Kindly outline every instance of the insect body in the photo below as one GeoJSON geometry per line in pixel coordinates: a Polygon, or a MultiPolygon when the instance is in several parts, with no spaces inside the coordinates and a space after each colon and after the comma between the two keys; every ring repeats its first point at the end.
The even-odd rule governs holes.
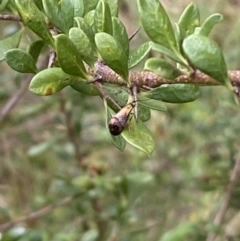
{"type": "Polygon", "coordinates": [[[129,118],[131,112],[135,106],[135,102],[133,102],[126,105],[114,116],[110,119],[109,124],[109,130],[112,135],[116,136],[120,134],[124,129],[126,125],[129,118]]]}

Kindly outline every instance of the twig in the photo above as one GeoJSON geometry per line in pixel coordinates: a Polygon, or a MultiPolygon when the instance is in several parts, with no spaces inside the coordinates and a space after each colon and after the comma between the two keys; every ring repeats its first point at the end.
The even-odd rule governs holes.
{"type": "Polygon", "coordinates": [[[23,84],[20,90],[13,95],[7,102],[3,107],[1,111],[0,112],[0,122],[1,122],[9,115],[12,110],[17,104],[22,97],[24,96],[28,89],[28,87],[32,78],[32,75],[29,74],[23,84]]]}
{"type": "Polygon", "coordinates": [[[0,14],[0,20],[15,21],[20,22],[21,20],[22,19],[18,16],[5,14],[0,14]]]}
{"type": "MultiPolygon", "coordinates": [[[[221,85],[221,83],[205,74],[197,70],[194,74],[189,76],[183,75],[175,79],[166,79],[152,72],[146,71],[130,71],[129,75],[131,76],[129,78],[133,84],[140,88],[144,87],[153,88],[157,87],[163,84],[177,84],[181,83],[188,84],[193,84],[211,86],[221,85]]],[[[102,77],[101,82],[112,83],[121,86],[127,86],[127,82],[121,77],[108,67],[101,62],[96,62],[95,67],[97,70],[97,74],[102,77]]],[[[240,70],[228,70],[228,76],[231,82],[236,84],[240,84],[240,70]]]]}
{"type": "Polygon", "coordinates": [[[97,81],[93,82],[93,83],[98,90],[101,94],[105,100],[108,100],[114,104],[116,108],[118,108],[120,111],[121,107],[113,98],[112,98],[108,95],[102,87],[102,85],[97,81]]]}
{"type": "Polygon", "coordinates": [[[47,206],[37,211],[31,213],[27,215],[11,221],[4,224],[0,225],[0,232],[3,232],[20,223],[23,223],[30,220],[37,219],[49,213],[55,209],[59,207],[68,205],[72,200],[74,198],[70,197],[67,197],[54,204],[50,205],[47,206]]]}
{"type": "Polygon", "coordinates": [[[53,66],[55,62],[56,56],[56,52],[52,49],[50,49],[49,57],[48,64],[48,68],[54,67],[53,66]]]}
{"type": "MultiPolygon", "coordinates": [[[[240,151],[239,153],[236,162],[231,174],[230,181],[227,187],[227,188],[223,201],[223,203],[220,209],[216,215],[213,222],[215,226],[221,226],[224,220],[225,215],[229,206],[230,201],[234,190],[238,181],[239,181],[240,175],[240,151]]],[[[207,241],[213,241],[216,239],[217,235],[214,233],[209,233],[207,239],[207,241]]]]}
{"type": "Polygon", "coordinates": [[[140,27],[136,30],[135,30],[133,34],[129,37],[129,41],[131,41],[136,35],[140,30],[142,28],[140,27]]]}
{"type": "Polygon", "coordinates": [[[82,159],[82,157],[80,149],[80,144],[78,139],[76,135],[76,132],[74,126],[72,122],[72,118],[71,114],[66,108],[66,102],[63,96],[61,99],[60,97],[60,107],[61,111],[63,114],[65,119],[68,136],[69,139],[73,145],[75,152],[75,157],[78,163],[81,163],[82,159]]]}
{"type": "MultiPolygon", "coordinates": [[[[24,82],[20,89],[20,90],[13,94],[3,107],[0,112],[0,123],[8,116],[13,109],[18,103],[21,98],[26,94],[30,83],[33,76],[32,74],[26,74],[28,75],[24,75],[23,79],[25,78],[24,82]]],[[[45,67],[46,63],[46,58],[48,57],[47,55],[45,59],[44,57],[40,62],[39,65],[39,69],[41,69],[45,67]]]]}
{"type": "MultiPolygon", "coordinates": [[[[99,220],[97,216],[96,219],[96,223],[98,228],[99,236],[98,240],[103,240],[104,237],[107,229],[107,225],[106,221],[100,219],[99,220]]],[[[100,216],[101,213],[103,212],[102,209],[101,205],[98,199],[96,198],[95,198],[91,200],[92,207],[96,214],[100,216]]]]}

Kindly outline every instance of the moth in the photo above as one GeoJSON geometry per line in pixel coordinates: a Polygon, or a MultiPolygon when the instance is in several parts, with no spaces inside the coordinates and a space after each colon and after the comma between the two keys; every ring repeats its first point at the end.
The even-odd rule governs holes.
{"type": "Polygon", "coordinates": [[[112,135],[116,136],[120,134],[121,134],[125,127],[128,121],[130,115],[133,109],[136,105],[136,103],[134,100],[133,102],[126,105],[115,115],[110,119],[109,124],[109,130],[112,135]]]}

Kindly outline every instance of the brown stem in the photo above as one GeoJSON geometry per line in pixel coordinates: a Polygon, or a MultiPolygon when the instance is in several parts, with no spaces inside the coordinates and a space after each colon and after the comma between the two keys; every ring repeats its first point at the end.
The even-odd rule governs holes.
{"type": "Polygon", "coordinates": [[[72,122],[72,118],[71,114],[66,108],[66,102],[64,98],[62,98],[64,97],[60,98],[60,107],[61,111],[63,114],[65,119],[68,136],[69,139],[73,145],[75,152],[75,157],[78,163],[81,163],[82,159],[82,155],[81,155],[79,139],[77,138],[76,133],[74,126],[74,125],[72,122]]]}
{"type": "MultiPolygon", "coordinates": [[[[163,84],[176,84],[180,83],[191,84],[205,85],[212,86],[221,85],[221,83],[210,77],[202,72],[197,70],[194,74],[189,76],[183,75],[175,79],[166,79],[152,72],[146,71],[130,71],[130,79],[132,83],[139,87],[143,87],[146,86],[150,88],[154,88],[159,86],[163,84]]],[[[125,80],[124,80],[112,70],[101,62],[96,62],[95,66],[97,70],[97,74],[102,77],[102,82],[116,84],[120,86],[126,86],[127,84],[125,80]]],[[[240,84],[240,70],[229,70],[228,75],[231,83],[240,84]]]]}
{"type": "Polygon", "coordinates": [[[15,21],[20,22],[21,20],[22,19],[18,16],[5,14],[0,14],[0,20],[15,21]]]}
{"type": "Polygon", "coordinates": [[[104,99],[107,100],[108,100],[113,103],[113,105],[120,110],[121,108],[121,106],[112,98],[108,95],[102,87],[102,85],[97,81],[93,82],[93,83],[101,94],[104,99]]]}
{"type": "MultiPolygon", "coordinates": [[[[26,74],[28,75],[24,75],[22,79],[24,80],[24,82],[19,91],[18,91],[12,95],[0,111],[0,123],[5,119],[19,102],[22,97],[24,97],[27,92],[29,85],[33,76],[32,74],[26,74]]],[[[40,62],[39,65],[39,69],[41,69],[45,67],[47,60],[47,55],[45,59],[44,57],[40,62]]]]}
{"type": "MultiPolygon", "coordinates": [[[[232,195],[237,183],[238,183],[240,176],[240,152],[239,152],[235,165],[232,171],[229,183],[226,190],[222,205],[220,209],[216,215],[213,222],[216,226],[221,226],[224,220],[224,218],[228,209],[229,205],[232,195]]],[[[214,233],[209,233],[207,239],[207,241],[213,241],[216,239],[217,235],[214,233]]]]}
{"type": "MultiPolygon", "coordinates": [[[[103,240],[103,239],[105,235],[106,229],[107,231],[106,222],[103,220],[101,220],[97,217],[96,218],[96,223],[98,228],[99,236],[98,240],[103,240]]],[[[98,199],[94,199],[90,202],[92,203],[92,207],[95,212],[99,217],[102,212],[102,208],[98,199]]]]}
{"type": "Polygon", "coordinates": [[[40,210],[33,212],[27,215],[16,219],[6,223],[0,225],[0,232],[3,232],[20,223],[27,222],[27,221],[37,219],[49,213],[55,209],[62,206],[65,206],[71,203],[72,199],[72,197],[67,197],[54,204],[49,205],[40,209],[40,210]]]}
{"type": "Polygon", "coordinates": [[[28,74],[26,79],[21,88],[18,92],[14,93],[6,103],[3,107],[0,112],[0,122],[1,122],[9,115],[12,110],[17,104],[19,101],[27,92],[29,84],[32,78],[32,75],[28,74]]]}

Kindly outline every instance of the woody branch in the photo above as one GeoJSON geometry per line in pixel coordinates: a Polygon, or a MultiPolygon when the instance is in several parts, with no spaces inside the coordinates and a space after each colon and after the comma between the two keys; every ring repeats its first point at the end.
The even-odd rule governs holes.
{"type": "MultiPolygon", "coordinates": [[[[130,81],[134,84],[139,87],[145,87],[154,88],[162,85],[163,84],[181,84],[179,83],[188,84],[193,84],[211,86],[221,85],[221,83],[205,74],[198,70],[196,70],[195,73],[189,76],[183,75],[175,79],[166,79],[152,72],[148,71],[130,71],[130,81]]],[[[102,82],[110,83],[115,84],[122,86],[126,86],[128,84],[122,78],[107,66],[100,62],[96,62],[95,66],[97,70],[97,74],[102,77],[102,82]]],[[[228,70],[228,76],[233,86],[240,86],[240,70],[228,70]]]]}
{"type": "MultiPolygon", "coordinates": [[[[142,72],[134,71],[130,71],[130,81],[134,84],[139,87],[145,87],[154,88],[159,86],[163,84],[175,84],[179,83],[192,84],[205,85],[209,86],[222,85],[219,82],[198,70],[195,73],[189,76],[183,75],[175,79],[166,79],[154,73],[147,71],[140,71],[142,72]]],[[[126,82],[118,75],[107,66],[100,62],[97,62],[95,65],[97,70],[97,74],[102,77],[102,82],[111,83],[116,84],[122,86],[126,86],[126,82]]],[[[228,73],[229,79],[233,86],[237,86],[235,92],[239,95],[240,90],[240,70],[229,70],[228,73]]],[[[15,15],[7,14],[0,14],[0,20],[17,21],[21,21],[20,17],[15,15]]]]}

